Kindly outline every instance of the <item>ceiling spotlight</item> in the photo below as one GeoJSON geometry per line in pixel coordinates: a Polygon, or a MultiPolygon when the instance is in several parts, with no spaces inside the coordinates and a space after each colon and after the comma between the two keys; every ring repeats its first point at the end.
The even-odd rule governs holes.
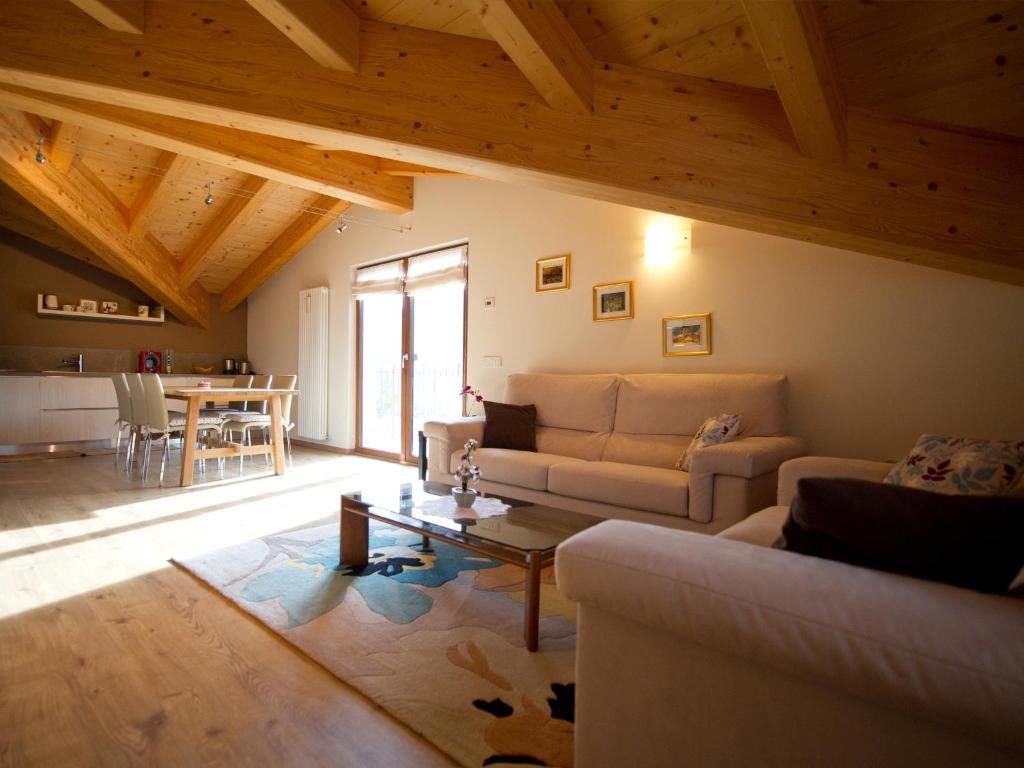
{"type": "Polygon", "coordinates": [[[206,205],[213,205],[214,201],[214,198],[212,194],[212,189],[213,183],[211,180],[207,185],[207,194],[204,200],[206,205]]]}
{"type": "Polygon", "coordinates": [[[349,224],[342,219],[336,229],[336,233],[340,234],[344,233],[348,228],[349,224]]]}
{"type": "Polygon", "coordinates": [[[46,164],[48,160],[43,151],[43,145],[45,138],[41,135],[36,138],[37,151],[35,157],[35,161],[40,164],[46,164]]]}

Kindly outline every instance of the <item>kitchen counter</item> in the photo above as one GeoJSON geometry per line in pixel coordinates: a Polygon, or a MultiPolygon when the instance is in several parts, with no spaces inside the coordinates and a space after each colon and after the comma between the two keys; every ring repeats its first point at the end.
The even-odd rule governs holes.
{"type": "MultiPolygon", "coordinates": [[[[53,376],[79,378],[109,378],[118,372],[85,371],[80,373],[72,370],[63,371],[59,370],[45,371],[20,371],[9,369],[0,369],[0,376],[41,377],[49,377],[53,376]]],[[[225,376],[230,378],[234,375],[214,373],[205,374],[185,373],[161,373],[159,376],[169,378],[182,377],[186,378],[203,377],[224,378],[225,376]]]]}

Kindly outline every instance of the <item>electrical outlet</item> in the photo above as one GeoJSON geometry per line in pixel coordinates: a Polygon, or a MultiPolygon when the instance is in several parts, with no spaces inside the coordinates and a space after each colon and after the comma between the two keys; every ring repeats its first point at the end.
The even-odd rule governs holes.
{"type": "Polygon", "coordinates": [[[483,305],[485,309],[494,309],[496,302],[494,297],[485,297],[483,305]]]}
{"type": "Polygon", "coordinates": [[[483,367],[488,368],[500,368],[502,365],[502,360],[501,356],[485,356],[483,359],[483,367]]]}

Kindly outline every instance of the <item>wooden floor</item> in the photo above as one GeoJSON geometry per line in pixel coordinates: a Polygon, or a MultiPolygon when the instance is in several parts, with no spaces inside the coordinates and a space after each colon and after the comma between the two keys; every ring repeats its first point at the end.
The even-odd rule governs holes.
{"type": "MultiPolygon", "coordinates": [[[[340,492],[357,488],[373,477],[412,480],[415,470],[363,458],[296,449],[295,467],[281,477],[248,467],[242,480],[233,460],[223,478],[212,469],[191,488],[164,488],[116,473],[111,455],[0,464],[0,765],[123,765],[448,766],[450,761],[373,704],[168,561],[325,519],[336,520],[340,492]]],[[[175,463],[167,474],[169,482],[178,476],[175,463]]]]}

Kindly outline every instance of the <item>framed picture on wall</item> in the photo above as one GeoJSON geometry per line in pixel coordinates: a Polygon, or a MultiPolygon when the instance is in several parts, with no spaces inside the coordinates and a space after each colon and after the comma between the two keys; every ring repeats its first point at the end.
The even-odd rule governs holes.
{"type": "Polygon", "coordinates": [[[633,281],[622,281],[620,282],[597,285],[593,286],[593,319],[597,321],[629,319],[634,317],[634,292],[633,281]]]}
{"type": "Polygon", "coordinates": [[[536,284],[535,291],[567,290],[570,286],[570,266],[571,254],[567,254],[559,256],[536,260],[536,284]]]}
{"type": "Polygon", "coordinates": [[[711,312],[707,313],[669,316],[663,318],[663,356],[682,356],[711,354],[712,348],[711,325],[711,312]]]}

